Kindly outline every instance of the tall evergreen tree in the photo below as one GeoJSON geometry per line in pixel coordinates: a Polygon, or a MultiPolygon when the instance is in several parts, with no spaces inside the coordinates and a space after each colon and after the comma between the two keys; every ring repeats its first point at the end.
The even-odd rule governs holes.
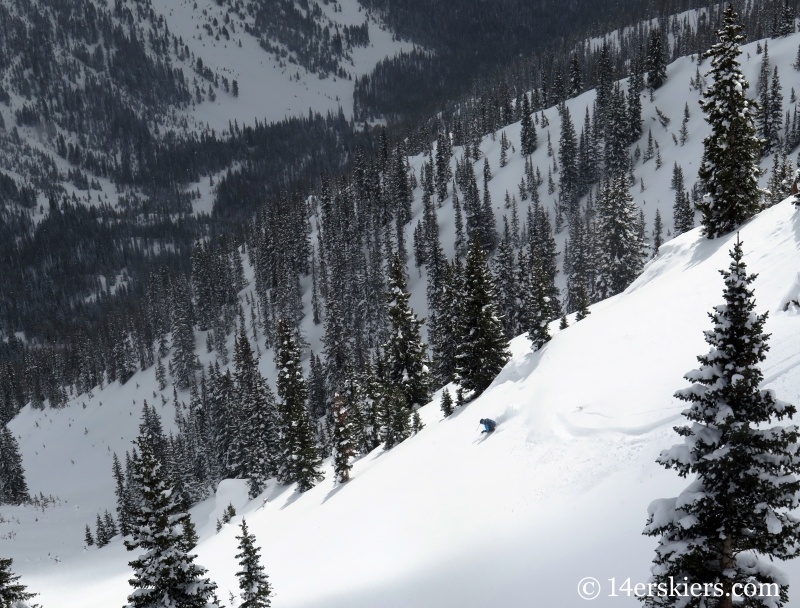
{"type": "Polygon", "coordinates": [[[479,394],[488,387],[509,359],[508,340],[503,331],[500,310],[497,300],[494,282],[479,238],[476,233],[470,241],[464,280],[463,300],[459,322],[460,341],[457,347],[456,364],[458,381],[461,387],[479,394]]]}
{"type": "Polygon", "coordinates": [[[636,206],[630,193],[627,175],[620,174],[612,181],[606,181],[600,201],[597,230],[599,261],[599,274],[597,283],[598,299],[604,299],[624,291],[639,274],[644,266],[646,247],[642,239],[636,206]]]}
{"type": "Polygon", "coordinates": [[[403,261],[395,255],[389,270],[389,291],[387,295],[387,314],[390,324],[388,339],[383,348],[386,356],[387,379],[402,391],[409,406],[426,404],[429,399],[431,382],[426,353],[427,345],[421,340],[420,329],[425,320],[418,320],[408,303],[410,296],[407,288],[403,261]]]}
{"type": "Polygon", "coordinates": [[[181,508],[176,494],[168,481],[166,471],[157,458],[149,437],[140,435],[137,443],[140,453],[135,465],[135,481],[141,492],[142,503],[132,513],[131,530],[131,540],[125,540],[128,551],[140,550],[139,556],[128,564],[134,569],[134,577],[129,581],[134,590],[128,597],[127,608],[170,608],[179,606],[189,608],[209,608],[219,606],[215,595],[216,585],[205,577],[206,570],[193,562],[196,556],[187,554],[183,549],[182,522],[189,515],[181,508]]]}
{"type": "Polygon", "coordinates": [[[334,422],[333,443],[333,455],[334,469],[337,479],[341,483],[349,482],[352,466],[351,460],[355,455],[355,444],[353,416],[349,409],[347,402],[343,396],[336,394],[333,401],[332,414],[334,422]]]}
{"type": "Polygon", "coordinates": [[[409,407],[404,394],[396,385],[388,384],[385,389],[380,408],[381,435],[386,450],[390,449],[408,438],[411,432],[411,419],[412,411],[409,407]]]}
{"type": "Polygon", "coordinates": [[[37,608],[37,605],[31,606],[27,602],[38,594],[26,592],[26,586],[18,582],[20,578],[11,571],[12,559],[8,558],[0,558],[0,607],[5,608],[37,608]]]}
{"type": "Polygon", "coordinates": [[[6,425],[0,431],[0,504],[8,503],[15,504],[20,504],[29,498],[23,465],[17,441],[6,425]]]}
{"type": "MultiPolygon", "coordinates": [[[[684,413],[690,425],[675,428],[685,441],[661,453],[658,462],[667,468],[676,470],[681,477],[696,476],[680,497],[656,500],[651,504],[645,534],[660,537],[652,571],[655,585],[679,581],[681,586],[716,589],[714,605],[729,608],[740,603],[733,598],[749,585],[757,591],[742,603],[748,606],[783,606],[788,600],[788,579],[773,566],[772,560],[795,558],[800,537],[800,521],[790,513],[800,505],[800,452],[798,427],[776,425],[774,421],[795,415],[796,407],[775,398],[773,391],[759,388],[764,377],[758,365],[766,359],[768,334],[762,333],[767,314],[757,314],[751,285],[756,276],[747,274],[741,243],[736,239],[728,271],[720,271],[724,278],[723,305],[716,306],[710,316],[714,327],[704,334],[711,351],[698,357],[701,367],[684,376],[694,385],[676,392],[676,397],[691,404],[684,413]]],[[[706,606],[707,597],[650,597],[645,602],[652,606],[706,606]]]]}
{"type": "Polygon", "coordinates": [[[307,384],[303,376],[300,358],[300,352],[291,325],[283,317],[279,323],[276,360],[279,371],[276,383],[280,403],[279,408],[281,420],[281,438],[283,453],[280,464],[279,478],[286,483],[296,482],[300,492],[306,492],[324,477],[320,471],[322,460],[315,440],[315,436],[306,405],[308,394],[307,384]]]}
{"type": "Polygon", "coordinates": [[[698,173],[705,184],[707,196],[696,204],[702,213],[702,224],[707,238],[715,238],[732,231],[757,212],[760,208],[759,165],[761,143],[756,134],[751,105],[746,96],[749,85],[743,75],[737,58],[741,53],[739,43],[744,39],[741,33],[743,28],[738,22],[738,15],[730,3],[725,10],[723,28],[717,32],[719,40],[704,56],[710,58],[713,81],[705,92],[700,104],[713,131],[704,140],[704,159],[698,173]]]}
{"type": "Polygon", "coordinates": [[[238,608],[271,608],[270,596],[272,591],[268,579],[260,562],[260,550],[255,544],[256,538],[249,531],[244,517],[241,523],[241,535],[237,536],[239,553],[234,556],[239,562],[240,569],[236,574],[238,578],[242,601],[238,608]]]}
{"type": "Polygon", "coordinates": [[[657,27],[650,31],[648,43],[647,68],[648,78],[648,86],[654,90],[660,88],[666,80],[667,75],[666,73],[667,61],[661,29],[657,27]]]}
{"type": "Polygon", "coordinates": [[[185,389],[195,382],[196,363],[195,348],[195,339],[192,319],[190,295],[184,281],[177,283],[173,297],[174,301],[172,336],[175,351],[171,363],[171,368],[173,376],[179,389],[185,389]]]}
{"type": "Polygon", "coordinates": [[[537,136],[535,127],[532,118],[530,104],[527,93],[522,93],[522,100],[521,128],[520,141],[520,148],[522,156],[530,156],[535,150],[537,146],[537,136]]]}
{"type": "Polygon", "coordinates": [[[540,250],[534,249],[526,262],[527,269],[524,274],[522,309],[523,309],[526,328],[534,352],[542,348],[551,339],[548,326],[552,316],[552,310],[546,288],[547,282],[540,250]]]}

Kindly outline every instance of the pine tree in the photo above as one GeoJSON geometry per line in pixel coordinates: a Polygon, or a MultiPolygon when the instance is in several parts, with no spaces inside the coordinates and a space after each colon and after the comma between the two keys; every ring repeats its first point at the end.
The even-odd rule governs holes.
{"type": "Polygon", "coordinates": [[[279,478],[286,483],[296,482],[299,491],[304,492],[310,489],[323,478],[320,468],[322,461],[315,439],[315,435],[308,414],[306,403],[308,396],[307,385],[303,376],[300,358],[300,351],[290,324],[283,318],[279,321],[276,360],[279,371],[276,385],[280,402],[279,409],[281,420],[281,436],[283,451],[280,466],[279,478]]]}
{"type": "Polygon", "coordinates": [[[241,535],[235,537],[239,542],[239,553],[234,556],[239,562],[240,571],[236,573],[239,581],[242,602],[238,608],[270,608],[271,603],[269,598],[272,592],[268,579],[260,562],[260,549],[255,546],[256,537],[249,532],[245,519],[243,518],[241,524],[241,535]]]}
{"type": "Polygon", "coordinates": [[[760,194],[758,183],[761,140],[757,137],[749,102],[745,94],[749,86],[743,75],[737,58],[741,53],[739,43],[743,40],[737,14],[730,3],[724,13],[724,26],[718,33],[719,41],[703,56],[711,58],[713,82],[705,92],[701,105],[713,132],[704,139],[704,158],[698,174],[705,184],[708,195],[696,205],[702,213],[702,223],[706,237],[713,238],[731,232],[759,210],[760,194]]]}
{"type": "Polygon", "coordinates": [[[579,189],[578,144],[575,131],[568,108],[564,106],[561,111],[561,128],[559,146],[559,155],[561,167],[559,178],[559,203],[570,218],[575,214],[578,202],[579,189]]]}
{"type": "Polygon", "coordinates": [[[541,253],[538,249],[533,249],[527,261],[527,270],[524,275],[523,294],[523,309],[529,338],[534,352],[542,348],[551,338],[548,327],[552,314],[552,309],[546,289],[547,279],[543,267],[541,253]]]}
{"type": "Polygon", "coordinates": [[[380,410],[380,417],[383,443],[387,451],[408,438],[411,430],[410,426],[411,410],[408,406],[404,393],[395,385],[388,385],[385,390],[380,410]]]}
{"type": "Polygon", "coordinates": [[[421,340],[420,329],[425,320],[418,320],[408,303],[410,296],[407,288],[404,267],[399,257],[395,256],[389,270],[389,290],[387,294],[387,314],[390,324],[387,342],[383,346],[386,356],[387,378],[403,392],[409,406],[426,404],[429,399],[431,382],[426,353],[427,345],[421,340]]]}
{"type": "Polygon", "coordinates": [[[195,338],[191,314],[191,303],[187,287],[183,282],[179,282],[176,288],[174,296],[173,329],[173,343],[175,350],[171,363],[172,374],[179,389],[185,389],[195,382],[196,361],[195,352],[195,338]]]}
{"type": "Polygon", "coordinates": [[[85,534],[84,539],[87,546],[93,546],[95,543],[95,541],[90,528],[88,524],[85,527],[85,534]]]}
{"type": "Polygon", "coordinates": [[[530,156],[535,150],[537,146],[537,136],[535,127],[532,120],[530,104],[527,93],[522,93],[522,100],[521,130],[520,139],[520,149],[523,156],[530,156]]]}
{"type": "Polygon", "coordinates": [[[445,417],[449,417],[454,412],[452,396],[447,388],[443,388],[442,396],[440,404],[440,408],[445,417]]]}
{"type": "Polygon", "coordinates": [[[582,93],[583,89],[583,82],[581,64],[580,60],[578,57],[577,53],[573,53],[570,61],[569,70],[569,97],[572,98],[576,97],[582,93]]]}
{"type": "Polygon", "coordinates": [[[38,594],[26,592],[26,587],[17,581],[21,578],[11,572],[12,559],[8,558],[0,558],[0,606],[3,608],[38,608],[38,605],[29,605],[27,602],[38,594]]]}
{"type": "Polygon", "coordinates": [[[604,299],[622,292],[632,283],[642,270],[645,258],[645,245],[642,239],[635,204],[629,190],[629,184],[627,176],[621,174],[612,181],[606,182],[600,204],[597,230],[599,259],[599,273],[597,285],[598,299],[604,299]]]}
{"type": "Polygon", "coordinates": [[[134,577],[129,581],[134,590],[128,597],[127,608],[168,608],[175,606],[190,608],[207,608],[218,606],[215,594],[216,585],[203,575],[207,572],[204,568],[194,563],[195,556],[187,554],[182,547],[183,542],[181,528],[184,518],[189,516],[181,507],[167,477],[167,473],[155,454],[150,437],[140,436],[137,442],[140,453],[135,465],[135,481],[141,492],[142,502],[132,514],[131,539],[124,542],[129,551],[139,549],[140,555],[128,564],[134,569],[134,577]]]}
{"type": "Polygon", "coordinates": [[[654,221],[653,234],[653,257],[657,256],[660,248],[663,243],[663,225],[661,216],[659,210],[657,209],[654,221]]]}
{"type": "Polygon", "coordinates": [[[15,504],[21,504],[29,498],[23,465],[17,441],[6,425],[0,431],[0,504],[8,503],[15,504]]]}
{"type": "Polygon", "coordinates": [[[648,76],[648,86],[653,90],[660,88],[666,80],[667,75],[666,73],[667,61],[664,50],[664,42],[662,39],[662,31],[658,28],[653,28],[650,32],[648,43],[647,68],[648,76]]]}
{"type": "MultiPolygon", "coordinates": [[[[681,477],[696,476],[680,497],[655,500],[650,506],[645,535],[660,537],[652,571],[655,586],[678,581],[690,588],[697,584],[715,589],[716,606],[731,608],[734,604],[734,585],[752,585],[761,595],[746,598],[745,606],[783,606],[788,600],[788,579],[772,565],[771,560],[795,558],[800,534],[800,521],[790,513],[799,506],[800,434],[796,426],[778,426],[773,421],[793,417],[797,408],[775,398],[773,391],[759,388],[764,377],[758,365],[766,359],[768,334],[762,333],[767,314],[756,314],[752,283],[756,277],[747,274],[740,241],[732,249],[729,270],[720,272],[724,278],[723,302],[710,315],[714,328],[704,333],[711,351],[698,357],[701,366],[684,377],[694,385],[676,392],[676,397],[691,404],[684,413],[690,424],[675,429],[685,442],[662,452],[658,460],[664,467],[676,470],[681,477]],[[770,590],[771,597],[764,597],[764,585],[770,590]]],[[[701,605],[701,600],[688,604],[686,596],[646,599],[650,606],[701,605]]]]}
{"type": "Polygon", "coordinates": [[[795,13],[794,8],[790,5],[789,0],[783,0],[782,7],[776,21],[777,27],[773,33],[773,37],[784,37],[792,34],[796,32],[795,13]]]}
{"type": "Polygon", "coordinates": [[[352,415],[345,400],[341,395],[337,394],[333,400],[332,414],[334,422],[333,443],[333,462],[337,480],[341,483],[349,482],[352,466],[351,460],[355,456],[354,433],[352,415]]]}
{"type": "Polygon", "coordinates": [[[459,322],[460,341],[457,347],[456,364],[459,384],[464,388],[479,394],[488,387],[509,359],[508,340],[503,332],[501,316],[496,298],[495,287],[479,237],[475,234],[470,241],[465,272],[463,300],[459,322]]]}

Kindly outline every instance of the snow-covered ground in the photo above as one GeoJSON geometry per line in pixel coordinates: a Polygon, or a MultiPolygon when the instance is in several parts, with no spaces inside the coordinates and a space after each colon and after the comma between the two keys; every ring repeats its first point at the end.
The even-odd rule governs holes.
{"type": "MultiPolygon", "coordinates": [[[[311,109],[316,112],[337,112],[340,106],[349,118],[352,114],[354,81],[331,76],[324,79],[298,65],[284,62],[282,67],[274,56],[261,48],[257,38],[245,32],[243,22],[232,12],[235,31],[230,40],[216,40],[203,29],[203,24],[216,17],[221,24],[228,8],[212,0],[152,0],[156,11],[163,15],[172,33],[181,37],[190,50],[213,71],[239,83],[239,98],[219,90],[217,100],[202,102],[187,114],[194,120],[218,131],[228,130],[228,123],[237,120],[240,125],[252,123],[254,119],[270,122],[307,113],[311,109]]],[[[413,48],[412,44],[394,40],[391,31],[373,16],[369,17],[357,0],[341,0],[337,4],[320,4],[326,17],[340,26],[359,26],[369,21],[370,46],[353,48],[352,62],[344,62],[343,66],[354,77],[369,73],[380,60],[413,48]],[[341,7],[341,11],[334,12],[333,6],[341,7]]],[[[193,76],[191,69],[183,67],[188,78],[193,76]]]]}
{"type": "MultiPolygon", "coordinates": [[[[706,313],[721,300],[722,281],[717,271],[726,267],[733,235],[709,242],[696,230],[669,241],[626,293],[592,306],[589,318],[559,332],[541,353],[532,354],[524,335],[512,341],[513,358],[488,391],[446,421],[438,411],[439,394],[420,412],[427,428],[387,453],[378,450],[356,462],[351,482],[336,486],[328,462],[325,481],[303,495],[273,483],[258,499],[248,502],[242,481],[224,481],[215,496],[191,510],[201,538],[198,562],[209,568],[227,606],[229,592],[236,593],[235,527],[244,514],[263,549],[264,563],[276,590],[274,606],[317,608],[578,605],[577,582],[590,575],[606,586],[594,605],[635,605],[632,597],[608,598],[609,578],[645,583],[656,542],[641,536],[650,500],[674,494],[687,483],[653,463],[660,450],[678,441],[672,429],[684,407],[671,394],[686,385],[681,376],[696,365],[695,357],[707,350],[701,332],[710,326],[706,313]],[[214,524],[230,501],[240,514],[217,535],[214,524]],[[488,416],[499,422],[491,437],[479,434],[478,419],[488,416]]],[[[123,455],[136,435],[143,399],[156,404],[168,431],[172,427],[173,405],[162,403],[152,369],[137,373],[124,387],[115,383],[73,399],[65,410],[24,410],[9,426],[20,441],[31,492],[57,496],[57,504],[42,508],[1,506],[0,555],[14,557],[14,568],[47,607],[103,608],[122,604],[129,590],[130,558],[119,538],[103,549],[83,548],[83,527],[101,510],[114,508],[111,454],[123,455]]],[[[740,230],[749,269],[760,274],[755,286],[759,311],[769,310],[770,354],[764,366],[765,383],[787,401],[800,403],[800,356],[797,352],[800,316],[782,307],[799,293],[800,216],[789,200],[761,213],[740,230]]],[[[651,227],[656,208],[671,228],[671,163],[682,164],[688,185],[694,180],[707,127],[697,104],[699,93],[688,86],[696,65],[686,57],[669,66],[669,81],[644,105],[645,133],[640,145],[644,150],[648,126],[660,143],[664,166],[656,171],[654,159],[633,169],[646,190],[632,189],[651,227]],[[686,146],[674,145],[686,100],[692,112],[686,146]],[[667,130],[653,120],[656,105],[673,120],[667,130]]],[[[514,193],[524,170],[522,156],[511,153],[508,167],[499,168],[499,138],[483,142],[495,176],[489,185],[500,222],[505,190],[514,193]]],[[[770,42],[770,54],[784,81],[786,99],[795,73],[790,66],[800,35],[770,42]]],[[[448,199],[438,213],[444,248],[451,255],[453,238],[452,204],[448,199]]],[[[412,305],[425,316],[424,274],[411,268],[412,305]]],[[[761,58],[750,44],[741,60],[754,87],[761,58]]],[[[593,91],[567,102],[578,130],[593,91]]],[[[532,159],[547,178],[546,130],[539,129],[539,148],[532,159]]],[[[318,353],[321,327],[312,325],[307,315],[305,329],[310,346],[318,353]]],[[[556,154],[559,129],[557,112],[546,110],[556,154]]],[[[260,368],[274,385],[272,352],[264,352],[260,368]]],[[[518,151],[519,125],[504,129],[518,151]]],[[[197,341],[202,362],[210,362],[201,332],[197,341]]],[[[407,241],[421,212],[418,193],[407,241]]],[[[800,580],[800,565],[789,564],[790,581],[800,580]]],[[[553,205],[545,183],[539,191],[544,205],[553,205]]],[[[422,158],[410,160],[418,173],[422,158]]],[[[203,206],[213,194],[203,189],[203,206]]],[[[566,230],[557,237],[562,252],[566,230]]],[[[520,217],[524,218],[527,203],[520,202],[520,217]]],[[[307,307],[310,285],[303,282],[307,307]]],[[[163,394],[171,401],[171,386],[163,394]]]]}
{"type": "MultiPolygon", "coordinates": [[[[336,485],[328,462],[325,481],[301,496],[291,487],[270,485],[263,496],[248,502],[242,481],[223,482],[217,496],[192,510],[201,538],[198,562],[208,567],[224,596],[236,591],[235,526],[244,514],[263,549],[265,565],[277,592],[275,605],[296,607],[521,606],[543,603],[578,604],[577,583],[589,575],[609,586],[608,578],[645,583],[655,541],[641,536],[650,500],[674,494],[686,483],[653,463],[657,453],[678,440],[672,429],[684,406],[671,395],[686,384],[682,377],[706,349],[701,332],[710,326],[706,313],[721,300],[722,282],[717,270],[726,267],[734,235],[708,242],[696,229],[669,242],[626,293],[593,306],[589,318],[559,332],[541,353],[532,354],[524,335],[512,341],[513,359],[483,396],[443,421],[438,410],[438,396],[420,411],[427,428],[389,452],[376,451],[356,463],[350,483],[336,485]],[[240,514],[217,535],[213,524],[230,501],[240,514]],[[489,437],[479,434],[478,419],[488,416],[499,422],[497,431],[489,437]]],[[[124,387],[109,386],[81,407],[80,402],[58,412],[26,410],[9,426],[20,437],[31,490],[57,495],[63,502],[40,513],[29,508],[3,507],[0,547],[47,606],[96,608],[122,604],[127,593],[128,555],[119,538],[103,549],[82,550],[82,524],[92,522],[97,509],[113,507],[110,451],[123,451],[135,434],[142,398],[152,398],[153,370],[135,375],[124,387]]],[[[755,286],[759,311],[769,311],[770,354],[764,365],[765,384],[789,402],[800,403],[800,314],[782,309],[799,291],[800,214],[790,199],[760,214],[740,230],[749,269],[760,274],[755,286]]],[[[635,600],[601,594],[599,605],[632,605],[635,600]]],[[[800,564],[789,564],[790,578],[797,581],[800,564]]],[[[158,408],[168,423],[173,407],[158,408]]]]}

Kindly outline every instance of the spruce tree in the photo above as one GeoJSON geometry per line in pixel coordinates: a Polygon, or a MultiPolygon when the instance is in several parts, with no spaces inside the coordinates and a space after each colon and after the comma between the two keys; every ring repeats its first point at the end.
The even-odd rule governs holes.
{"type": "Polygon", "coordinates": [[[447,388],[443,388],[442,396],[440,404],[440,408],[445,417],[449,417],[454,412],[452,396],[447,388]]]}
{"type": "Polygon", "coordinates": [[[383,347],[386,357],[387,379],[392,383],[398,386],[405,396],[409,406],[426,404],[429,400],[431,380],[426,353],[427,345],[421,340],[420,329],[425,320],[418,320],[408,303],[410,296],[407,288],[403,261],[395,255],[389,270],[389,290],[387,294],[387,314],[390,324],[387,341],[383,347]]]}
{"type": "Polygon", "coordinates": [[[653,90],[660,88],[666,80],[666,74],[667,60],[664,50],[664,43],[660,28],[655,28],[651,30],[648,42],[647,70],[648,74],[648,86],[653,90]]]}
{"type": "Polygon", "coordinates": [[[390,384],[385,389],[381,406],[380,415],[382,438],[386,450],[390,449],[409,437],[411,430],[411,410],[408,406],[404,393],[396,386],[390,384]]]}
{"type": "Polygon", "coordinates": [[[520,145],[521,154],[526,157],[532,155],[537,146],[537,136],[535,127],[532,120],[530,104],[527,93],[522,93],[522,109],[521,122],[520,145]]]}
{"type": "MultiPolygon", "coordinates": [[[[733,598],[736,584],[741,598],[745,584],[759,593],[742,601],[745,606],[783,606],[788,600],[788,580],[772,563],[773,558],[786,559],[795,558],[800,537],[800,521],[790,513],[800,505],[800,455],[798,427],[774,424],[785,417],[792,418],[797,408],[776,398],[773,391],[759,388],[764,378],[759,366],[766,358],[768,335],[762,332],[768,313],[757,314],[752,284],[757,275],[747,275],[741,243],[737,240],[730,254],[732,260],[727,271],[720,271],[724,279],[723,303],[709,313],[714,327],[704,334],[711,351],[698,357],[701,367],[684,376],[693,386],[678,391],[675,396],[691,405],[683,413],[690,424],[674,429],[685,441],[661,453],[658,462],[668,469],[675,469],[681,477],[695,476],[691,483],[678,498],[658,499],[650,505],[645,535],[660,537],[652,569],[654,584],[668,586],[674,581],[688,589],[697,584],[714,589],[714,606],[729,608],[740,603],[733,598]]],[[[645,599],[650,606],[702,606],[705,598],[684,596],[652,597],[645,599]]]]}
{"type": "Polygon", "coordinates": [[[653,257],[657,256],[660,248],[663,243],[663,225],[661,216],[659,211],[657,208],[656,215],[654,220],[653,235],[653,257]]]}
{"type": "Polygon", "coordinates": [[[354,432],[353,417],[346,401],[341,395],[336,394],[333,400],[332,414],[334,422],[333,443],[333,462],[337,480],[342,484],[350,480],[351,461],[355,455],[354,432]]]}
{"type": "Polygon", "coordinates": [[[6,425],[0,431],[0,504],[8,503],[15,504],[20,504],[29,499],[28,489],[18,443],[16,439],[6,425]]]}
{"type": "Polygon", "coordinates": [[[533,351],[539,351],[551,338],[548,326],[552,316],[552,309],[546,289],[547,280],[543,267],[541,254],[540,250],[533,250],[527,261],[527,271],[525,275],[525,282],[523,288],[523,306],[527,327],[526,327],[533,351]]]}
{"type": "Polygon", "coordinates": [[[174,606],[189,608],[207,608],[219,606],[215,597],[216,585],[205,577],[206,570],[193,562],[196,556],[187,554],[183,549],[182,522],[189,515],[182,509],[167,477],[167,473],[155,454],[150,437],[140,436],[137,442],[140,453],[135,465],[134,479],[141,492],[142,503],[132,512],[131,539],[124,542],[129,551],[138,550],[140,555],[128,563],[134,569],[134,577],[128,581],[135,590],[128,596],[127,608],[170,608],[174,606]]]}
{"type": "Polygon", "coordinates": [[[256,537],[249,532],[244,517],[241,523],[241,535],[235,537],[239,542],[239,553],[234,556],[239,562],[240,569],[236,574],[238,578],[242,602],[238,608],[267,608],[271,607],[270,596],[272,591],[268,579],[260,562],[260,549],[255,546],[256,537]]]}
{"type": "Polygon", "coordinates": [[[88,546],[93,546],[95,543],[95,541],[90,528],[88,524],[85,527],[85,533],[84,537],[85,543],[88,546]]]}
{"type": "Polygon", "coordinates": [[[303,375],[300,359],[300,351],[292,328],[286,318],[279,320],[278,331],[276,361],[279,371],[276,383],[280,403],[279,408],[281,420],[281,435],[283,454],[281,458],[279,477],[283,482],[290,483],[296,482],[300,492],[304,492],[312,488],[323,476],[320,470],[322,460],[316,443],[315,436],[306,405],[308,394],[307,385],[303,375]]]}
{"type": "Polygon", "coordinates": [[[702,215],[701,222],[706,236],[711,239],[731,232],[756,213],[760,207],[760,194],[758,182],[761,141],[757,138],[750,101],[745,97],[749,85],[743,75],[737,58],[742,53],[738,45],[744,38],[741,33],[743,28],[738,22],[738,15],[731,4],[725,9],[723,28],[717,32],[719,40],[703,57],[711,58],[711,72],[714,81],[705,92],[701,105],[712,131],[704,140],[704,159],[698,173],[705,184],[707,196],[696,204],[702,215]]]}
{"type": "Polygon", "coordinates": [[[26,587],[17,581],[21,578],[11,572],[12,559],[8,558],[0,558],[0,607],[5,608],[37,608],[38,605],[29,605],[28,601],[38,594],[26,592],[26,587]]]}
{"type": "Polygon", "coordinates": [[[470,241],[465,272],[461,311],[459,322],[460,341],[457,347],[456,366],[458,381],[462,387],[477,394],[482,393],[491,383],[509,359],[508,340],[503,331],[500,310],[497,300],[494,283],[479,237],[475,233],[470,241]]]}
{"type": "Polygon", "coordinates": [[[640,273],[644,265],[646,250],[642,237],[635,203],[630,193],[627,175],[621,174],[611,181],[606,182],[600,204],[597,231],[599,261],[598,265],[599,271],[597,283],[598,299],[604,299],[624,291],[640,273]]]}
{"type": "Polygon", "coordinates": [[[185,389],[195,382],[196,361],[195,352],[195,339],[191,311],[191,301],[187,287],[184,282],[178,282],[173,297],[173,304],[174,308],[172,334],[175,351],[171,363],[172,374],[179,389],[185,389]]]}

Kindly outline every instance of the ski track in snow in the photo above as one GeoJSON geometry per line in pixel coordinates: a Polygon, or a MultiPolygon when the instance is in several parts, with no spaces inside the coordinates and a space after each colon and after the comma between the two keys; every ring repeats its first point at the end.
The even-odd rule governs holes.
{"type": "MultiPolygon", "coordinates": [[[[227,605],[229,592],[238,593],[235,562],[237,525],[245,515],[262,548],[263,563],[277,594],[272,604],[291,608],[458,607],[581,605],[576,584],[587,575],[607,586],[608,577],[646,583],[656,541],[640,536],[650,501],[675,494],[688,483],[654,463],[657,454],[679,441],[672,429],[685,405],[671,395],[688,384],[682,378],[707,350],[702,333],[711,326],[706,312],[720,302],[723,285],[718,270],[727,267],[734,234],[707,242],[696,229],[664,244],[659,255],[625,293],[592,306],[590,317],[561,331],[551,324],[552,342],[534,354],[525,335],[511,341],[512,359],[483,396],[443,421],[439,411],[440,390],[420,413],[426,426],[419,434],[384,454],[380,449],[355,461],[352,480],[344,486],[334,484],[331,462],[325,461],[325,480],[303,496],[272,481],[262,496],[250,502],[242,480],[225,480],[215,495],[191,509],[200,538],[197,562],[207,567],[227,605]],[[216,535],[215,523],[230,502],[239,514],[216,535]],[[479,435],[478,419],[489,416],[500,423],[491,438],[479,435]]],[[[156,404],[167,432],[174,429],[172,403],[162,407],[152,368],[135,374],[124,387],[115,383],[76,398],[63,410],[24,410],[9,426],[20,441],[31,492],[57,495],[62,502],[41,512],[29,507],[1,506],[0,554],[14,558],[14,567],[45,607],[105,608],[125,603],[131,557],[118,537],[104,549],[83,550],[83,528],[103,509],[114,510],[111,453],[123,456],[136,434],[143,400],[156,404]]],[[[769,310],[770,353],[762,368],[768,385],[781,399],[800,404],[800,369],[797,352],[800,314],[782,310],[789,292],[797,294],[800,217],[789,200],[763,212],[740,229],[749,271],[759,273],[755,288],[759,311],[769,310]]],[[[665,166],[656,171],[655,160],[635,165],[634,174],[645,181],[645,191],[632,190],[651,227],[656,208],[670,227],[673,193],[669,188],[673,160],[682,163],[688,186],[693,183],[707,127],[688,83],[696,65],[687,57],[670,65],[667,84],[656,93],[654,104],[643,99],[644,145],[649,126],[660,143],[665,166]],[[691,108],[690,137],[685,147],[673,145],[670,132],[651,120],[657,105],[672,118],[671,128],[677,133],[686,100],[691,108]]],[[[515,194],[524,163],[518,152],[503,169],[499,168],[499,138],[483,140],[495,176],[489,185],[500,223],[505,189],[515,194]]],[[[795,73],[791,69],[800,34],[770,43],[770,53],[789,91],[795,73]]],[[[450,199],[438,210],[443,247],[452,256],[454,232],[450,199]]],[[[425,271],[410,267],[413,308],[425,317],[425,271]]],[[[761,58],[749,44],[742,59],[752,93],[761,58]]],[[[567,102],[578,130],[594,91],[567,102]]],[[[546,131],[538,128],[539,147],[532,160],[547,175],[546,131]]],[[[322,327],[313,325],[308,314],[303,327],[311,347],[319,353],[322,327]]],[[[592,606],[638,606],[634,598],[608,598],[606,589],[592,606]]],[[[274,386],[273,352],[264,350],[259,369],[274,386]]],[[[559,132],[557,112],[545,110],[556,151],[559,132]]],[[[205,333],[196,333],[201,363],[214,360],[204,349],[205,333]]],[[[407,243],[422,209],[417,189],[413,220],[407,228],[407,243]]],[[[800,580],[800,565],[783,563],[792,581],[800,580]]],[[[519,124],[504,129],[518,150],[519,124]]],[[[310,311],[310,278],[303,278],[304,303],[310,311]]],[[[252,268],[247,262],[248,292],[254,290],[252,268]]],[[[543,204],[552,208],[553,198],[540,189],[543,204]]],[[[418,172],[423,159],[414,157],[410,164],[418,172]]],[[[562,253],[566,230],[556,237],[562,253]]],[[[201,200],[207,206],[213,193],[208,189],[201,200]]],[[[520,202],[520,217],[524,219],[527,203],[520,202]]],[[[800,605],[796,592],[789,606],[800,605]]],[[[162,394],[171,401],[171,385],[162,394]]]]}

